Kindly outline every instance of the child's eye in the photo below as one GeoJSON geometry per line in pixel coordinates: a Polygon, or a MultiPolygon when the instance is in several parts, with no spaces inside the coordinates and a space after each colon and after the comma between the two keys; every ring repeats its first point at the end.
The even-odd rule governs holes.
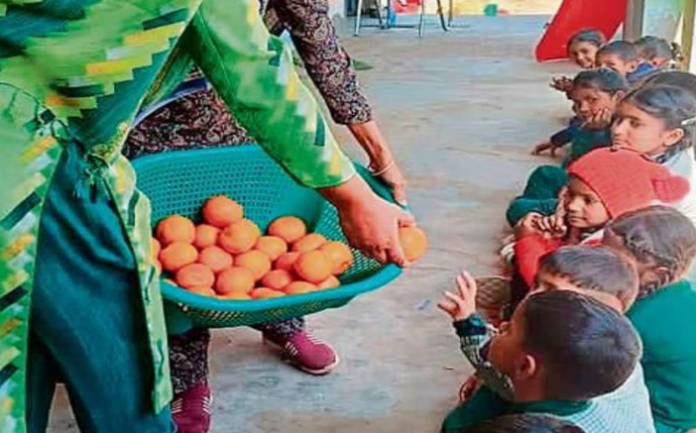
{"type": "Polygon", "coordinates": [[[634,128],[637,128],[641,126],[641,123],[635,120],[631,120],[630,122],[630,126],[634,128]]]}

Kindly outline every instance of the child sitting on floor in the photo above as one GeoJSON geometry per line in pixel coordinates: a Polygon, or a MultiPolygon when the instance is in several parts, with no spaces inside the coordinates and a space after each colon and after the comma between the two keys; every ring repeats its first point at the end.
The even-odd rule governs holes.
{"type": "Polygon", "coordinates": [[[548,151],[553,157],[559,148],[572,141],[571,149],[564,163],[566,165],[594,148],[611,144],[609,127],[613,113],[628,89],[626,81],[616,72],[606,68],[601,68],[581,72],[574,78],[571,96],[578,121],[571,126],[551,137],[549,141],[536,146],[532,153],[538,155],[548,151]]]}
{"type": "MultiPolygon", "coordinates": [[[[593,399],[619,389],[634,372],[641,352],[640,341],[627,320],[613,309],[587,296],[571,291],[564,290],[530,294],[520,305],[509,322],[502,324],[499,335],[493,336],[480,353],[492,367],[510,380],[511,400],[505,400],[486,386],[481,387],[471,400],[465,402],[449,415],[443,424],[442,433],[459,433],[466,427],[510,413],[546,414],[565,419],[585,429],[588,433],[625,432],[636,433],[644,430],[622,430],[625,425],[633,425],[627,418],[628,414],[595,404],[593,399]]],[[[462,345],[466,345],[465,336],[488,335],[488,326],[474,313],[476,296],[457,296],[449,294],[440,307],[453,316],[457,332],[462,338],[462,345]]],[[[641,404],[632,406],[632,411],[640,411],[641,404]]]]}
{"type": "Polygon", "coordinates": [[[636,47],[633,43],[626,41],[614,41],[602,47],[597,53],[596,62],[598,66],[610,68],[622,75],[626,79],[629,84],[635,84],[657,69],[652,64],[641,61],[636,47]]]}
{"type": "Polygon", "coordinates": [[[600,243],[602,228],[611,220],[626,212],[644,207],[656,201],[671,203],[682,199],[690,190],[689,182],[684,177],[672,175],[669,169],[632,150],[604,148],[595,150],[574,162],[568,169],[569,177],[563,198],[559,204],[559,212],[549,217],[532,212],[522,219],[515,229],[514,263],[520,284],[513,288],[513,297],[520,300],[526,293],[526,287],[531,287],[537,274],[539,257],[564,245],[600,243]]]}
{"type": "Polygon", "coordinates": [[[675,209],[663,206],[655,206],[624,214],[609,225],[604,232],[604,244],[635,260],[641,284],[638,299],[627,315],[643,341],[644,353],[641,362],[650,396],[652,411],[658,433],[681,433],[696,428],[696,308],[696,291],[685,278],[696,257],[696,229],[687,218],[675,209]]]}
{"type": "MultiPolygon", "coordinates": [[[[534,293],[558,290],[569,290],[591,297],[623,314],[633,305],[638,293],[638,277],[633,266],[619,254],[607,247],[568,246],[542,257],[534,293]]],[[[623,420],[624,431],[634,433],[655,433],[650,409],[648,392],[644,382],[642,369],[638,365],[627,381],[617,390],[609,394],[593,399],[593,410],[590,416],[579,418],[580,423],[590,422],[596,427],[610,428],[615,413],[632,413],[632,418],[623,420]]],[[[477,407],[482,399],[489,401],[485,405],[491,412],[505,410],[508,406],[505,400],[485,397],[492,391],[510,401],[513,394],[509,378],[502,375],[487,359],[483,349],[492,336],[491,327],[469,328],[467,332],[459,333],[462,350],[474,367],[480,383],[482,378],[487,388],[482,395],[475,394],[465,408],[457,408],[445,423],[453,430],[461,418],[458,414],[467,413],[470,406],[477,407]],[[500,406],[495,410],[496,400],[500,406]]],[[[454,317],[461,311],[475,312],[478,291],[477,282],[466,272],[457,278],[458,295],[450,293],[440,307],[454,317]]],[[[472,313],[468,320],[472,323],[483,320],[472,313]]]]}
{"type": "MultiPolygon", "coordinates": [[[[596,67],[596,55],[600,48],[606,43],[606,39],[600,31],[596,30],[582,30],[569,38],[567,45],[568,58],[582,69],[590,69],[596,67]]],[[[552,79],[551,87],[562,92],[569,96],[569,94],[572,89],[572,79],[568,77],[565,76],[552,79]]]]}
{"type": "Polygon", "coordinates": [[[644,36],[634,42],[636,48],[641,61],[652,64],[656,69],[680,69],[683,58],[681,47],[676,43],[671,43],[664,39],[654,36],[644,36]]]}
{"type": "Polygon", "coordinates": [[[460,433],[585,433],[583,429],[561,419],[553,417],[541,415],[523,414],[503,416],[490,421],[486,421],[475,426],[460,433]]]}

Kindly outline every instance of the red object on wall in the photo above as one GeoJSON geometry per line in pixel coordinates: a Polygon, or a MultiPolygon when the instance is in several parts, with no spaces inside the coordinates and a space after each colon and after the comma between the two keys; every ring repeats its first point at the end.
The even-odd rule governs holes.
{"type": "Polygon", "coordinates": [[[541,62],[560,59],[567,57],[567,42],[571,36],[581,30],[592,29],[601,31],[608,39],[612,38],[625,18],[627,0],[564,0],[549,26],[536,47],[535,54],[537,60],[541,62]]]}

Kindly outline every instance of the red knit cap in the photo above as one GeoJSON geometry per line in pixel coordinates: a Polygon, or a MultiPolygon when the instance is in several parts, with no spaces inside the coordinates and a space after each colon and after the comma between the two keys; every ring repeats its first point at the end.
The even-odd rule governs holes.
{"type": "Polygon", "coordinates": [[[611,217],[615,218],[624,213],[647,206],[657,200],[666,203],[674,202],[684,198],[689,191],[690,187],[688,180],[684,177],[672,175],[669,169],[634,151],[626,149],[601,148],[593,151],[575,161],[568,169],[568,174],[577,178],[583,182],[596,193],[605,206],[611,217]]]}

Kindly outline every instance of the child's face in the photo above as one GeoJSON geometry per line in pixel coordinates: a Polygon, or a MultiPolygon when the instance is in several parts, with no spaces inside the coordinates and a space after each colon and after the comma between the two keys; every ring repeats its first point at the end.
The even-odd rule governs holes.
{"type": "Polygon", "coordinates": [[[678,143],[684,137],[684,131],[680,128],[671,129],[667,128],[664,121],[640,109],[630,102],[621,102],[618,107],[612,127],[612,144],[617,147],[628,148],[649,156],[653,156],[661,154],[668,148],[678,143]]]}
{"type": "Polygon", "coordinates": [[[638,60],[626,61],[622,59],[617,55],[613,54],[602,54],[597,57],[597,62],[598,66],[603,67],[609,68],[615,71],[624,77],[633,72],[637,69],[638,65],[638,60]]]}
{"type": "Polygon", "coordinates": [[[589,69],[595,66],[596,55],[599,48],[595,45],[589,42],[574,42],[569,46],[568,51],[569,58],[580,67],[584,69],[589,69]]]}
{"type": "Polygon", "coordinates": [[[525,302],[523,301],[514,312],[510,321],[502,323],[499,329],[499,333],[490,340],[486,357],[491,364],[499,371],[510,378],[514,382],[520,377],[530,373],[528,362],[528,356],[524,349],[524,316],[525,302]]]}
{"type": "Polygon", "coordinates": [[[594,88],[579,87],[572,90],[571,97],[573,101],[573,109],[578,116],[583,120],[589,120],[590,117],[598,113],[602,110],[606,109],[613,113],[616,109],[617,103],[619,97],[594,88]]]}
{"type": "Polygon", "coordinates": [[[575,228],[583,229],[601,227],[609,221],[610,217],[604,205],[596,193],[583,182],[577,178],[571,177],[567,184],[567,190],[563,199],[568,225],[575,228]]]}
{"type": "Polygon", "coordinates": [[[573,283],[568,276],[555,275],[542,270],[537,274],[536,281],[536,285],[530,293],[534,293],[558,290],[569,290],[593,298],[602,303],[616,310],[621,313],[625,313],[623,303],[614,295],[595,290],[585,289],[573,283]]]}

